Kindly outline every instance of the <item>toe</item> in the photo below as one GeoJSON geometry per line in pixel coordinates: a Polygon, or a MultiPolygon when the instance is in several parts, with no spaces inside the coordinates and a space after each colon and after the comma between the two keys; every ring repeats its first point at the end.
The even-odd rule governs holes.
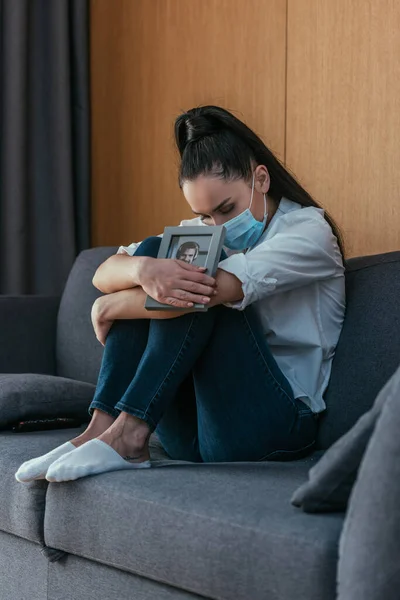
{"type": "Polygon", "coordinates": [[[50,468],[47,471],[46,476],[45,476],[48,481],[54,481],[55,479],[56,474],[55,471],[50,468]]]}

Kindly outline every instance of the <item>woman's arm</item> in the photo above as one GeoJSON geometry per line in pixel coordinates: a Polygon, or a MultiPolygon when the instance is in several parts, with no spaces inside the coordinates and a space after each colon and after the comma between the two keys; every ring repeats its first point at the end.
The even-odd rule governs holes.
{"type": "MultiPolygon", "coordinates": [[[[140,286],[134,288],[121,290],[101,297],[95,301],[93,309],[100,320],[108,321],[112,321],[116,319],[167,319],[179,317],[187,313],[196,312],[196,310],[191,308],[178,311],[149,311],[144,308],[146,294],[140,286]]],[[[242,284],[236,276],[222,270],[218,269],[215,277],[217,284],[217,294],[211,298],[208,304],[210,308],[216,305],[225,303],[238,301],[243,298],[242,284]]]]}
{"type": "Polygon", "coordinates": [[[281,230],[246,253],[234,254],[219,262],[219,268],[237,276],[241,282],[244,295],[243,300],[230,307],[241,310],[254,302],[272,295],[293,290],[297,288],[334,277],[342,277],[344,273],[343,259],[335,236],[330,226],[321,214],[312,212],[310,207],[290,212],[281,218],[281,230]]]}
{"type": "Polygon", "coordinates": [[[99,290],[109,294],[134,288],[139,286],[150,296],[160,302],[178,307],[184,310],[192,308],[193,303],[204,303],[204,297],[208,298],[213,295],[216,280],[204,273],[205,267],[196,266],[177,259],[166,259],[143,256],[125,256],[122,263],[120,255],[117,261],[111,261],[116,255],[101,264],[102,270],[96,272],[92,282],[99,290]]]}
{"type": "Polygon", "coordinates": [[[146,257],[140,256],[130,256],[126,254],[114,254],[101,264],[97,269],[92,280],[93,285],[102,292],[108,294],[134,287],[140,285],[140,274],[144,261],[146,257]]]}

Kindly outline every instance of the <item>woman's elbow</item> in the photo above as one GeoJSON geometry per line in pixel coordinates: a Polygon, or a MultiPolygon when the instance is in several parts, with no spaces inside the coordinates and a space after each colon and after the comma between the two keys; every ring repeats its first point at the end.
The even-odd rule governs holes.
{"type": "Polygon", "coordinates": [[[104,280],[104,279],[105,278],[100,276],[99,272],[100,266],[96,271],[92,279],[92,282],[93,286],[103,293],[107,294],[108,293],[113,290],[108,289],[110,288],[109,287],[104,280]]]}
{"type": "Polygon", "coordinates": [[[92,282],[93,286],[98,290],[103,293],[108,293],[108,289],[107,291],[102,284],[101,286],[101,283],[98,283],[95,277],[93,277],[92,282]]]}

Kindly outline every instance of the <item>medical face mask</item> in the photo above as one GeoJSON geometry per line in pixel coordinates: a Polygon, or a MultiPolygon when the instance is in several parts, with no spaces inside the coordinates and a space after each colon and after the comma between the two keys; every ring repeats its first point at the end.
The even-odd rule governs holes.
{"type": "Polygon", "coordinates": [[[253,178],[250,204],[248,208],[240,214],[224,223],[226,234],[224,244],[228,248],[236,250],[242,250],[251,247],[257,243],[263,232],[268,216],[267,209],[266,194],[264,194],[264,217],[262,222],[255,219],[250,209],[252,203],[254,190],[255,178],[255,173],[253,173],[253,178]]]}

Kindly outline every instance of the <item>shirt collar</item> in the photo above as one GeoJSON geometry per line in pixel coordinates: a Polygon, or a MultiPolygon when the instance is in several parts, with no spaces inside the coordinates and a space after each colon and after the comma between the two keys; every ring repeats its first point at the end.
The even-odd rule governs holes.
{"type": "Polygon", "coordinates": [[[264,241],[269,235],[271,228],[276,222],[279,218],[288,213],[295,210],[302,208],[300,204],[290,200],[286,197],[282,196],[277,209],[274,215],[268,225],[258,241],[253,247],[254,248],[264,241]]]}
{"type": "Polygon", "coordinates": [[[302,208],[302,205],[291,200],[283,196],[282,196],[277,209],[275,213],[267,227],[264,234],[270,229],[271,225],[275,223],[277,219],[286,214],[295,210],[302,208]]]}
{"type": "MultiPolygon", "coordinates": [[[[302,205],[291,200],[283,196],[282,195],[277,211],[285,214],[292,211],[297,209],[302,208],[302,205]]],[[[272,223],[272,218],[271,221],[272,223]]]]}

